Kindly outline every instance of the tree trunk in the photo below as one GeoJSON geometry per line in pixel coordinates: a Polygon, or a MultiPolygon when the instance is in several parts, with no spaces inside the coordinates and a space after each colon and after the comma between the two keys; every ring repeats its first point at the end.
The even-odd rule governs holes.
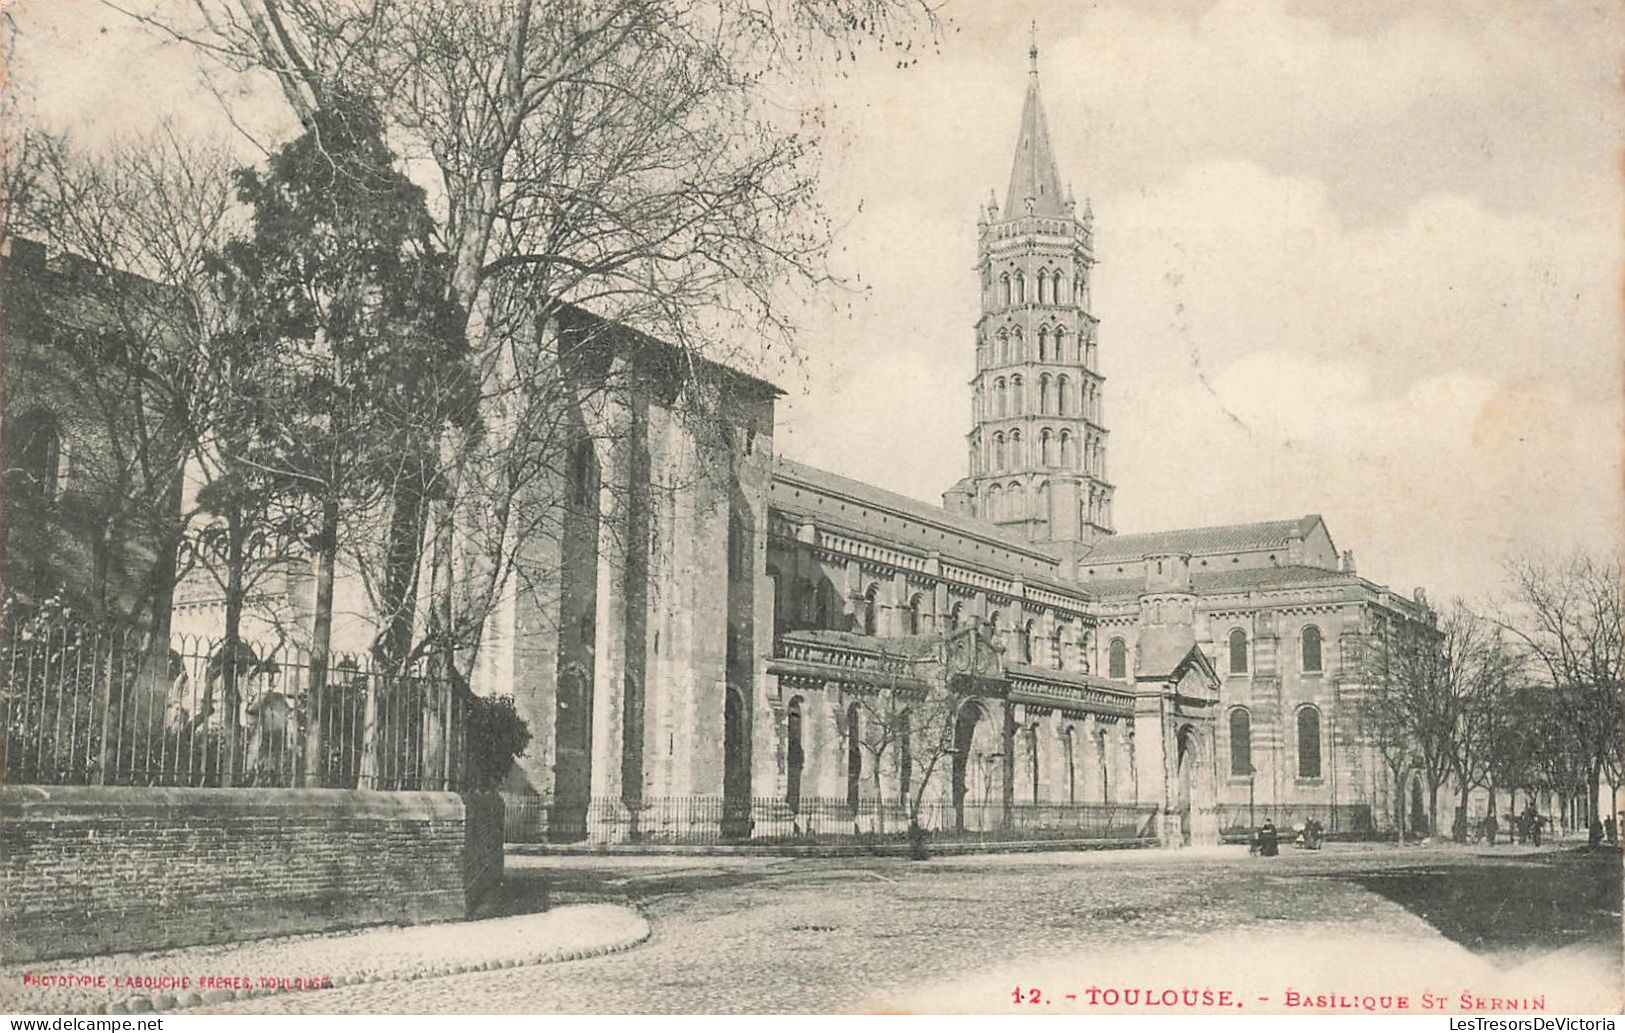
{"type": "Polygon", "coordinates": [[[1587,828],[1600,821],[1599,806],[1602,760],[1600,756],[1593,760],[1591,767],[1588,773],[1586,815],[1587,813],[1587,828]]]}
{"type": "Polygon", "coordinates": [[[1428,817],[1429,821],[1429,833],[1431,837],[1437,838],[1439,834],[1438,829],[1438,812],[1437,805],[1440,786],[1440,782],[1434,781],[1430,778],[1429,785],[1428,817]]]}
{"type": "Polygon", "coordinates": [[[1397,833],[1397,841],[1400,845],[1404,845],[1407,826],[1407,796],[1404,773],[1398,769],[1393,769],[1395,789],[1397,833]]]}
{"type": "Polygon", "coordinates": [[[377,657],[385,671],[392,674],[401,672],[411,649],[417,594],[415,589],[416,577],[422,556],[424,487],[426,482],[422,461],[415,461],[416,468],[403,473],[393,490],[392,509],[386,546],[385,571],[382,599],[386,624],[381,634],[377,657]]]}
{"type": "Polygon", "coordinates": [[[246,535],[240,512],[233,512],[228,519],[227,580],[225,596],[225,624],[222,651],[222,674],[224,718],[224,738],[220,785],[228,787],[234,785],[236,776],[240,711],[239,668],[239,654],[241,647],[241,622],[245,596],[245,574],[244,539],[246,535]]]}
{"type": "Polygon", "coordinates": [[[331,635],[338,528],[338,506],[335,499],[326,499],[323,503],[316,560],[318,564],[310,647],[310,665],[306,697],[306,751],[304,773],[306,786],[320,786],[323,766],[322,701],[326,693],[326,679],[330,664],[331,635]]]}

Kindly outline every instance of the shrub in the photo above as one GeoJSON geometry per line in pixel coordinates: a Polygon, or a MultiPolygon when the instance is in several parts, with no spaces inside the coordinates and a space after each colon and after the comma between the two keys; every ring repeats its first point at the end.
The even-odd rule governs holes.
{"type": "Polygon", "coordinates": [[[470,696],[467,713],[466,736],[469,789],[477,791],[491,791],[499,786],[515,759],[523,754],[532,737],[528,724],[517,714],[512,696],[481,697],[470,696]]]}

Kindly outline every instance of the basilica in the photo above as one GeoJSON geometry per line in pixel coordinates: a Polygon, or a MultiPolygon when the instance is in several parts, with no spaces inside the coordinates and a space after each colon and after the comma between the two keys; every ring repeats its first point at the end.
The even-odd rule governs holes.
{"type": "Polygon", "coordinates": [[[1098,321],[1092,313],[1093,213],[1062,184],[1046,124],[1034,46],[1007,191],[977,213],[980,316],[964,357],[974,377],[965,473],[934,506],[776,454],[773,385],[721,367],[704,368],[723,426],[702,428],[680,414],[678,379],[696,374],[663,343],[567,307],[547,327],[563,353],[594,355],[578,376],[630,373],[583,417],[557,533],[524,558],[538,573],[516,585],[490,625],[477,679],[487,691],[511,692],[534,737],[507,789],[540,838],[601,841],[884,834],[914,822],[936,833],[1135,841],[1175,846],[1242,835],[1268,818],[1283,826],[1318,820],[1334,836],[1390,831],[1399,787],[1363,722],[1361,645],[1394,629],[1432,624],[1424,596],[1403,597],[1360,577],[1320,516],[1121,534],[1114,525],[1098,321]],[[925,716],[945,704],[949,717],[940,729],[925,716]]]}

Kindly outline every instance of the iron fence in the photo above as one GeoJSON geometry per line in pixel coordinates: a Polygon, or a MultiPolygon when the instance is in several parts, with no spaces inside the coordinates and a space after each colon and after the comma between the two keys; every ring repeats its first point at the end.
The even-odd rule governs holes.
{"type": "Polygon", "coordinates": [[[1370,804],[1252,804],[1219,804],[1218,818],[1221,835],[1228,839],[1245,839],[1268,819],[1281,831],[1300,828],[1310,820],[1319,821],[1325,835],[1348,839],[1369,838],[1377,835],[1370,804]]]}
{"type": "Polygon", "coordinates": [[[158,647],[139,631],[66,623],[46,623],[24,618],[0,627],[0,695],[5,721],[3,768],[7,784],[103,784],[159,786],[292,786],[397,790],[458,789],[463,768],[466,701],[421,670],[383,672],[361,657],[343,656],[326,665],[313,665],[307,653],[286,646],[266,650],[241,642],[232,655],[216,641],[180,637],[158,647]]]}
{"type": "MultiPolygon", "coordinates": [[[[633,842],[649,844],[702,845],[727,843],[784,844],[906,841],[910,822],[908,807],[900,802],[860,800],[855,808],[848,800],[835,798],[756,798],[740,802],[713,795],[649,798],[633,806],[618,798],[596,798],[583,802],[562,802],[532,795],[504,794],[507,842],[633,842]]],[[[955,805],[949,800],[926,801],[918,816],[920,826],[938,841],[1134,840],[1155,838],[1156,806],[1144,804],[1016,804],[1007,809],[996,803],[955,805]]]]}

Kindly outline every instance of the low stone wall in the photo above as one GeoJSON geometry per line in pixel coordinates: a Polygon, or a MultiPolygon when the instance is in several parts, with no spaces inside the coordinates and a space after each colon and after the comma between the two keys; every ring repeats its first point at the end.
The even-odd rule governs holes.
{"type": "Polygon", "coordinates": [[[351,790],[0,786],[0,960],[14,962],[104,952],[149,949],[378,924],[463,919],[501,877],[501,803],[449,793],[393,793],[351,790]]]}

